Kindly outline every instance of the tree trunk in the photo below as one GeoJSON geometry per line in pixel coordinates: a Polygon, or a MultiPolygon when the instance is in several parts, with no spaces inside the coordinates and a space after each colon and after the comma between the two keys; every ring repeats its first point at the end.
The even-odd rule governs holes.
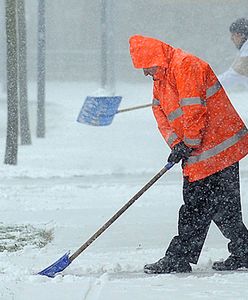
{"type": "Polygon", "coordinates": [[[27,59],[26,36],[26,32],[25,9],[25,4],[24,0],[17,0],[18,2],[17,13],[18,11],[18,46],[19,62],[18,60],[19,70],[18,74],[19,76],[19,100],[20,122],[20,137],[22,145],[31,145],[31,137],[29,123],[28,105],[27,82],[27,59]]]}
{"type": "Polygon", "coordinates": [[[7,102],[8,110],[7,131],[6,144],[5,159],[4,163],[6,164],[17,165],[18,141],[18,103],[17,72],[17,42],[16,19],[16,0],[6,0],[6,24],[7,46],[7,102]]]}
{"type": "Polygon", "coordinates": [[[115,93],[115,71],[114,64],[115,60],[114,55],[114,46],[113,11],[113,0],[101,0],[101,88],[105,89],[109,94],[114,95],[115,93]]]}
{"type": "Polygon", "coordinates": [[[1,67],[0,70],[0,74],[1,90],[4,95],[4,97],[7,92],[7,87],[6,80],[7,82],[6,73],[6,63],[7,59],[6,54],[6,26],[4,17],[5,5],[5,1],[0,1],[0,11],[4,13],[1,13],[0,22],[0,37],[1,35],[0,44],[0,63],[1,67]]]}
{"type": "Polygon", "coordinates": [[[38,0],[38,83],[37,81],[38,89],[38,95],[37,116],[37,137],[41,138],[45,137],[45,0],[38,0]]]}

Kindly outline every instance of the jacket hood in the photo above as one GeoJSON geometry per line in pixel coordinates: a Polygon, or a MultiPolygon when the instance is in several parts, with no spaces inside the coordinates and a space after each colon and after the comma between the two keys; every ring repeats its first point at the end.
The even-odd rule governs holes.
{"type": "Polygon", "coordinates": [[[167,68],[172,55],[174,51],[174,48],[167,44],[159,40],[149,37],[139,35],[135,35],[130,37],[129,41],[130,47],[130,54],[135,68],[148,68],[156,66],[167,68]]]}

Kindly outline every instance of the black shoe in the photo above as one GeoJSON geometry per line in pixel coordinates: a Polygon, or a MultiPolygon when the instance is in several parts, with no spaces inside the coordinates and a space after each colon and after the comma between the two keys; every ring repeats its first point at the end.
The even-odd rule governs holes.
{"type": "Polygon", "coordinates": [[[185,260],[181,259],[176,261],[168,258],[168,257],[165,256],[158,261],[154,263],[150,264],[146,264],[144,267],[144,272],[148,274],[154,274],[173,273],[171,272],[180,273],[187,273],[192,271],[192,269],[189,263],[185,260]]]}
{"type": "Polygon", "coordinates": [[[236,269],[243,268],[248,268],[248,258],[247,256],[243,257],[239,257],[231,255],[224,261],[217,261],[213,263],[212,269],[219,271],[238,270],[236,269]]]}

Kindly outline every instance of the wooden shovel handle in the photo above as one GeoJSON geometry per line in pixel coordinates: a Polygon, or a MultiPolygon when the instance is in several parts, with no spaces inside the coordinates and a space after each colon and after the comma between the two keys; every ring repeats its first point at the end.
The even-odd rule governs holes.
{"type": "Polygon", "coordinates": [[[92,243],[116,220],[136,201],[139,197],[155,183],[158,179],[174,165],[174,163],[167,163],[167,165],[160,170],[144,187],[140,190],[123,206],[100,228],[76,251],[69,257],[70,262],[71,262],[78,256],[92,243]]]}
{"type": "Polygon", "coordinates": [[[118,113],[125,112],[129,111],[143,108],[152,106],[151,102],[150,104],[147,104],[139,106],[132,107],[124,109],[121,109],[116,112],[118,113]]]}

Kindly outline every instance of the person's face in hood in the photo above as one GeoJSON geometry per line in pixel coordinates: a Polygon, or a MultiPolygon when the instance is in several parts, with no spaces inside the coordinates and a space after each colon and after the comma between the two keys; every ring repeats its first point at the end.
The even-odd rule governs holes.
{"type": "Polygon", "coordinates": [[[152,80],[155,80],[155,77],[154,77],[158,69],[158,67],[156,66],[148,68],[143,68],[144,75],[146,76],[150,76],[154,79],[152,80]]]}
{"type": "Polygon", "coordinates": [[[163,79],[165,75],[166,71],[166,69],[164,68],[162,68],[158,66],[153,66],[155,67],[143,68],[143,72],[145,76],[151,76],[154,82],[155,81],[163,80],[163,79]]]}

